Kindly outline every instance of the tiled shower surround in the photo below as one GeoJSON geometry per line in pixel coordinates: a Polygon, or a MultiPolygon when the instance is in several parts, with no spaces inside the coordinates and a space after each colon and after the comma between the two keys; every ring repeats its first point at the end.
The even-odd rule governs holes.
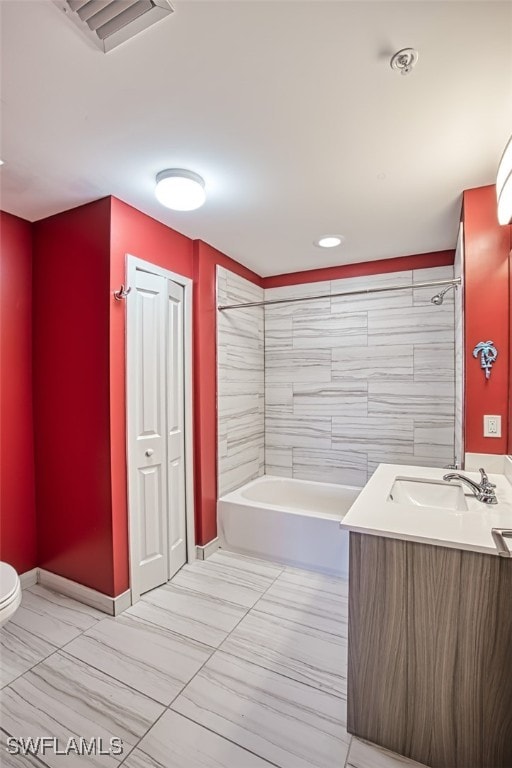
{"type": "MultiPolygon", "coordinates": [[[[264,473],[264,313],[262,307],[217,313],[217,329],[218,347],[217,351],[218,433],[218,492],[220,496],[264,473]]],[[[217,301],[218,305],[258,301],[262,301],[264,296],[263,289],[223,268],[217,266],[217,301]]]]}
{"type": "MultiPolygon", "coordinates": [[[[441,306],[434,306],[430,300],[437,288],[415,288],[419,282],[453,278],[453,267],[441,267],[267,289],[265,299],[322,295],[324,299],[266,306],[264,312],[264,345],[260,344],[261,322],[260,309],[234,310],[219,314],[219,490],[221,494],[263,473],[263,467],[256,462],[256,447],[262,445],[260,374],[256,375],[256,354],[264,357],[264,426],[265,472],[269,474],[363,486],[380,462],[427,465],[449,464],[454,461],[454,290],[447,293],[441,306]],[[411,286],[406,290],[336,298],[336,292],[392,285],[411,286]],[[246,370],[252,369],[243,388],[237,367],[240,353],[248,356],[246,370]],[[235,473],[237,451],[243,447],[240,456],[249,458],[249,443],[252,447],[252,464],[247,459],[235,473]]],[[[219,304],[223,303],[224,280],[231,302],[261,298],[264,291],[229,273],[219,275],[219,304]]]]}

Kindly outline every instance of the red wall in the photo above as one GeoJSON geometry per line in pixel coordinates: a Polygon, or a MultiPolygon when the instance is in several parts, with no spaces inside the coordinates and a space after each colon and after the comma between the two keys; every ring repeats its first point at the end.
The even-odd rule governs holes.
{"type": "Polygon", "coordinates": [[[127,588],[129,583],[126,450],[125,375],[125,350],[126,302],[116,302],[112,295],[126,280],[126,254],[132,255],[187,277],[193,278],[193,244],[191,240],[116,198],[111,198],[111,241],[109,310],[110,314],[110,407],[112,498],[114,594],[119,594],[127,588]]]}
{"type": "Polygon", "coordinates": [[[487,186],[463,192],[465,307],[465,449],[469,452],[493,453],[502,454],[507,452],[508,438],[508,414],[510,389],[509,374],[509,323],[510,303],[509,254],[512,243],[510,226],[501,226],[497,223],[495,186],[487,186]],[[498,349],[498,357],[490,377],[487,381],[478,359],[473,359],[472,352],[477,342],[492,340],[498,349]],[[483,418],[484,414],[500,414],[502,418],[502,438],[483,438],[483,418]]]}
{"type": "Polygon", "coordinates": [[[217,479],[216,465],[217,451],[217,408],[216,325],[216,266],[219,265],[262,287],[263,281],[259,276],[202,241],[195,241],[194,246],[194,394],[195,420],[195,464],[196,542],[202,546],[217,536],[216,519],[217,479]]]}
{"type": "Polygon", "coordinates": [[[216,536],[217,479],[216,474],[216,265],[221,265],[263,287],[453,263],[453,251],[429,254],[263,279],[202,241],[194,242],[115,198],[107,198],[34,224],[34,393],[37,467],[36,482],[40,529],[40,566],[110,595],[118,595],[128,587],[128,529],[126,485],[125,386],[125,335],[126,303],[114,301],[113,294],[125,280],[127,253],[194,279],[194,391],[196,542],[203,545],[216,536]]]}
{"type": "Polygon", "coordinates": [[[444,266],[454,264],[454,250],[446,250],[437,252],[412,255],[381,260],[343,265],[332,267],[279,275],[263,278],[263,288],[269,288],[320,281],[386,273],[405,270],[444,266]]]}
{"type": "Polygon", "coordinates": [[[30,222],[0,211],[0,406],[1,410],[0,459],[0,560],[10,563],[20,574],[37,566],[37,558],[32,401],[32,239],[30,222]]]}
{"type": "Polygon", "coordinates": [[[34,243],[34,413],[39,562],[41,567],[108,594],[113,594],[113,587],[109,399],[109,263],[110,201],[105,199],[39,221],[33,225],[34,243]]]}

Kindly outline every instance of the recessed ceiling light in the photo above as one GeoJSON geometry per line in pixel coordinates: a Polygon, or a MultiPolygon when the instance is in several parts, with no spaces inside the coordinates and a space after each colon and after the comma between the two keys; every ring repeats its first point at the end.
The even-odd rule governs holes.
{"type": "Polygon", "coordinates": [[[342,236],[336,235],[326,235],[328,236],[323,236],[313,243],[315,245],[324,248],[330,248],[335,247],[339,245],[346,239],[342,236]]]}
{"type": "Polygon", "coordinates": [[[200,207],[204,204],[206,198],[205,189],[205,183],[201,176],[191,171],[180,169],[167,169],[157,174],[155,194],[161,204],[173,210],[182,211],[187,211],[194,210],[200,207]]]}
{"type": "Polygon", "coordinates": [[[0,159],[0,166],[4,164],[4,161],[0,159]]]}

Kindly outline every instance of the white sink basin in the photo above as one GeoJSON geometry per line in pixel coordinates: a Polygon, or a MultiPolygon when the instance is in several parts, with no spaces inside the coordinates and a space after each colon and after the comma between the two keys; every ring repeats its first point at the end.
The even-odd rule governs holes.
{"type": "Polygon", "coordinates": [[[391,488],[387,501],[402,504],[411,504],[415,506],[460,511],[467,511],[468,507],[463,488],[461,484],[420,478],[402,477],[396,477],[391,488]]]}

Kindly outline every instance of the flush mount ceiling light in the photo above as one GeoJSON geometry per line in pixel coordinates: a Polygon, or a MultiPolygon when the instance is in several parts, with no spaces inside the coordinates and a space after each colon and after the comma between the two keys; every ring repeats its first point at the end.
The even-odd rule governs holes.
{"type": "Polygon", "coordinates": [[[155,193],[157,198],[161,204],[173,210],[182,211],[187,211],[194,210],[200,207],[204,204],[206,198],[205,189],[205,183],[201,176],[193,172],[183,169],[168,169],[157,173],[155,193]]]}
{"type": "Polygon", "coordinates": [[[316,241],[314,243],[315,246],[323,248],[330,248],[338,246],[346,239],[342,236],[336,235],[327,235],[320,238],[316,241]]]}
{"type": "Polygon", "coordinates": [[[417,62],[419,55],[417,51],[412,48],[404,48],[395,53],[391,58],[390,63],[391,68],[395,70],[400,71],[402,75],[406,75],[410,73],[417,62]]]}
{"type": "Polygon", "coordinates": [[[512,136],[508,142],[503,153],[498,169],[496,183],[498,222],[502,225],[507,225],[512,223],[512,136]]]}

